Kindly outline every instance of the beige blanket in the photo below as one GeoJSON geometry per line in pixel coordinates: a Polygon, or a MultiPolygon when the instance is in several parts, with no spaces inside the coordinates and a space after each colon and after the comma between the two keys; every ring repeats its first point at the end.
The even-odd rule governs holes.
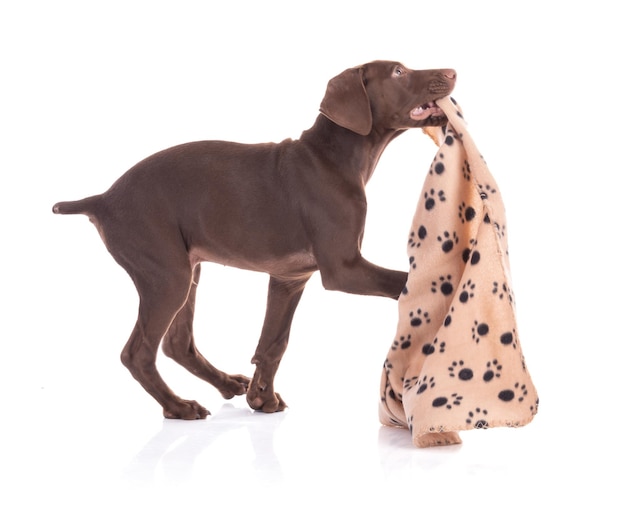
{"type": "Polygon", "coordinates": [[[459,108],[450,97],[437,102],[450,119],[444,135],[441,129],[435,139],[440,147],[428,172],[420,197],[408,240],[409,274],[405,290],[399,300],[399,319],[396,335],[385,362],[381,383],[380,422],[386,425],[405,427],[411,431],[414,444],[419,447],[461,443],[457,431],[501,426],[516,427],[529,423],[537,412],[538,396],[524,361],[516,321],[514,300],[509,269],[504,205],[497,185],[469,134],[459,108]]]}

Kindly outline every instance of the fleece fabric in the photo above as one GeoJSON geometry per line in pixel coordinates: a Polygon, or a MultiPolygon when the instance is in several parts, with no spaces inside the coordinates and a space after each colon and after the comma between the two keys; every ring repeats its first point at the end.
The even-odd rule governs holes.
{"type": "Polygon", "coordinates": [[[385,361],[381,381],[380,420],[382,424],[409,428],[415,446],[424,447],[460,443],[459,431],[503,426],[518,427],[529,423],[538,411],[538,396],[525,363],[518,332],[508,256],[508,241],[503,201],[497,185],[470,135],[459,107],[453,99],[447,97],[436,102],[450,120],[445,129],[430,130],[439,148],[425,179],[408,239],[409,273],[405,289],[399,299],[397,332],[385,361]]]}

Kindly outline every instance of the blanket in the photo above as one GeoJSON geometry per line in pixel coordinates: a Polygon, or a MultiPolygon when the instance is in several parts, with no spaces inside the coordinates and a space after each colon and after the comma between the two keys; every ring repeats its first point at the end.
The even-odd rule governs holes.
{"type": "Polygon", "coordinates": [[[516,427],[529,423],[538,411],[538,397],[524,360],[518,332],[509,264],[504,206],[498,187],[468,132],[460,108],[453,99],[447,97],[436,102],[449,119],[447,127],[428,134],[440,145],[423,185],[408,240],[409,272],[406,286],[398,302],[399,317],[396,334],[383,366],[379,415],[381,424],[409,428],[414,444],[419,447],[455,444],[462,442],[457,431],[501,426],[516,427]]]}

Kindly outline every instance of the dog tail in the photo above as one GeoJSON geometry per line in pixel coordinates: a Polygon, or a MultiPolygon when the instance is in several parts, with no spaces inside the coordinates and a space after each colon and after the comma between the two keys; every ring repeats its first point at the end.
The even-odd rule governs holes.
{"type": "Polygon", "coordinates": [[[75,201],[71,201],[59,202],[54,205],[52,209],[53,213],[58,214],[84,214],[89,216],[94,215],[100,201],[100,194],[75,201]]]}

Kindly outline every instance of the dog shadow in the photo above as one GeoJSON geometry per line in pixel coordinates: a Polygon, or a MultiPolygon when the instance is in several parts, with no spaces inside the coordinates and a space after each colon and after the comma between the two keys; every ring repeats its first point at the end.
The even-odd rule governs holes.
{"type": "Polygon", "coordinates": [[[284,419],[285,411],[272,414],[261,414],[246,408],[237,408],[226,402],[219,411],[205,420],[191,421],[164,419],[160,430],[150,438],[131,460],[123,472],[123,478],[127,481],[142,484],[153,484],[158,482],[173,483],[192,481],[195,477],[202,476],[207,462],[212,471],[219,470],[229,463],[239,464],[241,468],[251,472],[265,482],[282,481],[282,469],[274,448],[275,433],[284,419]],[[241,429],[245,431],[250,447],[242,452],[239,440],[242,435],[241,429]],[[235,442],[237,446],[228,446],[229,441],[235,442]]]}

